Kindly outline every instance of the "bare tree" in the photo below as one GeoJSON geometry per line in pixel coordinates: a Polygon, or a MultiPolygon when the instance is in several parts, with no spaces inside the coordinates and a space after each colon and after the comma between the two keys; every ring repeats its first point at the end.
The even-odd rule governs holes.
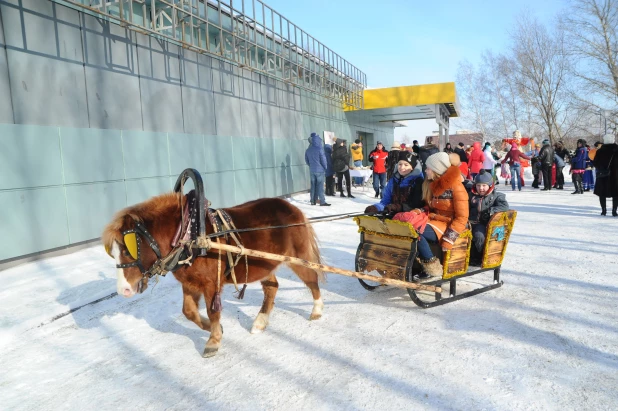
{"type": "MultiPolygon", "coordinates": [[[[598,110],[610,108],[616,109],[618,104],[618,0],[571,0],[566,11],[560,16],[560,25],[567,34],[569,50],[575,58],[577,63],[574,67],[574,74],[582,83],[585,92],[576,97],[591,110],[593,105],[598,110]]],[[[609,118],[612,128],[616,127],[616,114],[609,118]]],[[[597,134],[601,134],[605,131],[599,129],[597,134]]]]}
{"type": "Polygon", "coordinates": [[[571,0],[567,11],[560,19],[561,26],[567,34],[569,49],[575,56],[581,59],[575,71],[576,75],[583,80],[592,92],[596,93],[618,105],[618,0],[571,0]]]}
{"type": "Polygon", "coordinates": [[[487,137],[492,120],[491,103],[487,101],[487,93],[485,73],[476,69],[468,60],[464,60],[459,63],[457,74],[457,83],[460,93],[464,110],[462,117],[458,121],[459,125],[477,130],[487,137]]]}
{"type": "Polygon", "coordinates": [[[540,126],[552,142],[562,137],[560,125],[565,119],[569,107],[568,92],[569,59],[566,53],[564,33],[559,29],[552,33],[536,19],[528,15],[522,15],[518,20],[515,30],[512,34],[512,52],[515,63],[516,79],[519,92],[523,99],[533,107],[540,126]]]}
{"type": "Polygon", "coordinates": [[[491,90],[492,102],[496,111],[496,122],[492,131],[492,138],[501,135],[508,136],[513,128],[512,113],[508,105],[508,101],[509,97],[503,83],[504,80],[498,67],[500,56],[495,56],[491,50],[486,50],[482,55],[483,66],[487,68],[488,74],[488,86],[491,90]]]}

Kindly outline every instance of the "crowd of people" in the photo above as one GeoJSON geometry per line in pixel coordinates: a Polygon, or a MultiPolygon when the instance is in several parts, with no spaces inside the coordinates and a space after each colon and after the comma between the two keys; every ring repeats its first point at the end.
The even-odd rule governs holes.
{"type": "MultiPolygon", "coordinates": [[[[570,154],[561,141],[552,146],[547,138],[524,154],[516,139],[505,143],[502,155],[489,143],[476,142],[467,149],[462,142],[453,149],[449,143],[442,152],[430,137],[422,147],[415,140],[410,147],[394,142],[389,152],[379,140],[368,156],[373,168],[373,185],[378,202],[366,208],[364,212],[371,215],[380,213],[391,218],[411,223],[420,233],[418,251],[424,275],[417,281],[430,281],[442,275],[442,264],[432,251],[428,243],[439,243],[443,251],[450,250],[462,231],[470,227],[473,237],[470,264],[479,264],[483,251],[486,227],[493,214],[510,209],[505,194],[495,189],[499,182],[496,169],[500,169],[506,185],[509,180],[513,191],[520,190],[524,186],[523,173],[524,161],[530,161],[534,178],[532,188],[539,188],[543,184],[543,191],[564,188],[563,169],[568,162],[576,194],[592,191],[600,198],[601,215],[606,215],[607,197],[612,198],[612,216],[618,216],[618,148],[613,135],[607,135],[591,149],[584,140],[578,140],[575,152],[570,154]]],[[[337,189],[344,198],[342,180],[346,180],[347,196],[352,199],[349,169],[350,159],[356,167],[362,164],[362,142],[357,139],[352,147],[352,159],[348,151],[345,140],[337,139],[332,148],[330,144],[323,145],[317,133],[312,133],[305,157],[311,172],[311,204],[327,205],[324,196],[324,181],[327,195],[334,195],[334,175],[338,177],[337,189]]]]}

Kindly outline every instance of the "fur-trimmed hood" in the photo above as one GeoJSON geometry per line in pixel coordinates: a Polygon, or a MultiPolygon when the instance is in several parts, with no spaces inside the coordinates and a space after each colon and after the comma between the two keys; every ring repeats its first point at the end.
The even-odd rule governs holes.
{"type": "Polygon", "coordinates": [[[450,166],[447,170],[438,180],[434,180],[430,185],[431,191],[434,196],[438,196],[442,194],[447,190],[452,188],[456,184],[461,184],[462,182],[461,169],[457,166],[450,166]]]}

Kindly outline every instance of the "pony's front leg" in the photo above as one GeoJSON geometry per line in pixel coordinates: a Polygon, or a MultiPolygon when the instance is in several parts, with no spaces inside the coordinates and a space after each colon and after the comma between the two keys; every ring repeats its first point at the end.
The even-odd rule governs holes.
{"type": "Polygon", "coordinates": [[[209,332],[211,328],[211,323],[209,319],[199,314],[199,301],[201,297],[201,293],[194,292],[187,287],[183,286],[183,292],[184,296],[183,307],[182,311],[186,318],[193,322],[201,328],[209,332]]]}
{"type": "Polygon", "coordinates": [[[214,312],[211,308],[215,292],[215,288],[213,287],[207,289],[205,293],[204,292],[207,308],[207,312],[210,322],[210,336],[207,342],[202,356],[205,358],[214,356],[217,352],[220,346],[223,332],[220,322],[220,312],[214,312]]]}

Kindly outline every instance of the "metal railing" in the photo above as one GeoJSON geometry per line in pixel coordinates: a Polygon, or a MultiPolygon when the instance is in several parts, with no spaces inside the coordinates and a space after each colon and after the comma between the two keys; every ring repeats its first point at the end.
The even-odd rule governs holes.
{"type": "Polygon", "coordinates": [[[154,34],[201,53],[207,53],[235,62],[238,66],[248,68],[276,78],[358,109],[363,109],[363,91],[366,86],[366,77],[364,73],[271,8],[259,0],[52,0],[57,2],[77,6],[106,16],[134,30],[154,34]]]}

